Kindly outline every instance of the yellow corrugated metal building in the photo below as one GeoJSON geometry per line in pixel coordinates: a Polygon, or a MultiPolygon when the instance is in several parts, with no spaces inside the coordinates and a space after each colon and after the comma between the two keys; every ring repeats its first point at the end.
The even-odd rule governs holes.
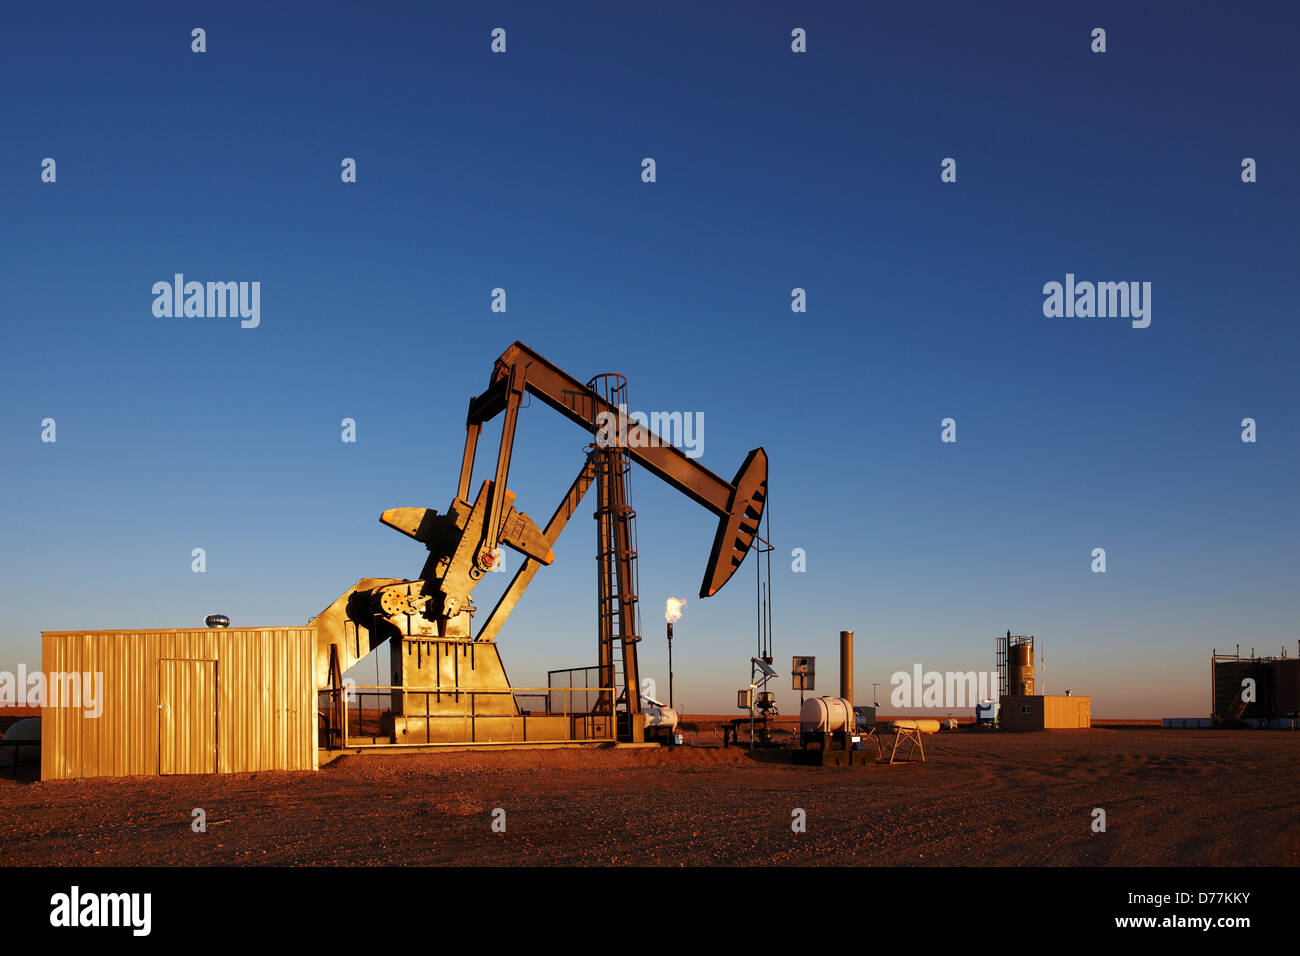
{"type": "Polygon", "coordinates": [[[1082,696],[1007,695],[1000,699],[999,724],[1004,730],[1025,731],[1052,729],[1087,729],[1091,727],[1090,697],[1082,696]]]}
{"type": "Polygon", "coordinates": [[[42,709],[41,779],[106,776],[316,769],[318,765],[315,673],[316,631],[312,627],[284,628],[214,628],[174,630],[42,632],[43,669],[50,684],[55,674],[103,674],[103,687],[98,716],[48,696],[42,709]]]}

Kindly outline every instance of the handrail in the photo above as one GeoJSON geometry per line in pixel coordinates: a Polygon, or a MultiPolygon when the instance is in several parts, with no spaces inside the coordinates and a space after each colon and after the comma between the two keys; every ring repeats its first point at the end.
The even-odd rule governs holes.
{"type": "MultiPolygon", "coordinates": [[[[594,698],[604,697],[606,701],[613,701],[616,689],[612,687],[537,687],[481,688],[449,687],[419,688],[397,685],[353,685],[322,688],[317,690],[318,699],[325,698],[333,708],[333,699],[338,696],[340,749],[348,749],[352,744],[351,723],[355,712],[360,738],[376,736],[365,731],[365,713],[388,712],[383,705],[384,698],[396,694],[425,697],[427,703],[433,697],[465,696],[471,698],[470,711],[466,713],[426,713],[402,715],[425,723],[426,731],[434,722],[451,721],[469,721],[470,730],[468,743],[476,742],[474,729],[478,720],[491,720],[510,715],[480,714],[472,701],[476,695],[511,695],[517,703],[521,697],[544,697],[546,709],[544,713],[519,712],[518,717],[545,717],[608,721],[608,736],[586,736],[564,740],[532,741],[538,743],[568,742],[577,739],[593,742],[613,740],[613,713],[598,713],[590,709],[594,698]],[[551,708],[552,693],[570,695],[551,708]],[[575,710],[574,693],[587,695],[575,710]],[[367,698],[378,698],[377,706],[367,706],[367,698]]],[[[333,733],[325,746],[334,750],[333,733]]],[[[459,743],[454,740],[441,743],[459,743]]]]}
{"type": "Polygon", "coordinates": [[[556,693],[614,691],[616,687],[579,686],[570,688],[561,686],[549,687],[526,687],[514,686],[504,689],[492,689],[461,687],[458,685],[434,687],[412,687],[400,685],[363,685],[356,684],[337,688],[320,688],[317,693],[332,693],[337,690],[347,693],[349,689],[353,692],[364,691],[397,691],[409,693],[437,693],[512,694],[518,692],[552,692],[556,693]]]}

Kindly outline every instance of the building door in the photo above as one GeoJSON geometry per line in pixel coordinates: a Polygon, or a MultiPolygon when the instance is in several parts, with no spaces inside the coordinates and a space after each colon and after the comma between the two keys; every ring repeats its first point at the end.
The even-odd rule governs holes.
{"type": "Polygon", "coordinates": [[[159,774],[216,773],[217,767],[216,661],[164,659],[158,662],[159,711],[159,774]]]}

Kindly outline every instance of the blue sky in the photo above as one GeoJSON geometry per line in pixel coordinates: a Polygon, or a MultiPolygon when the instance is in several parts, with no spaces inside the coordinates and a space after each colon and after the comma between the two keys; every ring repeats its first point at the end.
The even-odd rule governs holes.
{"type": "MultiPolygon", "coordinates": [[[[729,478],[752,446],[771,457],[775,652],[783,676],[793,654],[815,654],[830,692],[840,628],[856,629],[858,688],[910,669],[991,669],[997,633],[1035,633],[1047,654],[1046,690],[1092,694],[1096,716],[1203,715],[1211,647],[1297,652],[1297,193],[1295,99],[1300,15],[1292,4],[1015,5],[665,4],[385,5],[134,4],[129,8],[58,4],[0,14],[0,306],[7,357],[0,395],[0,668],[37,664],[41,629],[181,627],[219,609],[241,625],[302,624],[362,576],[416,576],[425,551],[376,521],[382,509],[410,504],[445,510],[455,491],[467,398],[485,387],[494,359],[517,338],[580,378],[611,369],[628,375],[631,407],[704,414],[703,464],[729,478]],[[180,272],[197,281],[260,281],[262,322],[153,316],[151,286],[180,272]],[[1043,317],[1043,284],[1078,279],[1152,282],[1152,323],[1043,317]],[[358,182],[340,183],[341,158],[357,159],[358,182]],[[492,28],[507,29],[507,53],[488,51],[492,28]],[[958,442],[939,442],[942,418],[957,419],[958,442]],[[1241,182],[1242,157],[1258,160],[1258,183],[1241,182]],[[808,53],[790,52],[792,28],[807,29],[808,53]],[[207,53],[190,52],[192,27],[207,29],[207,53]],[[957,183],[940,183],[942,158],[957,159],[957,183]],[[357,420],[358,443],[340,442],[342,418],[357,420]],[[1092,548],[1107,549],[1107,573],[1090,572],[1092,548]],[[792,288],[807,289],[807,313],[791,313],[792,288]],[[193,547],[206,548],[208,572],[190,572],[193,547]],[[507,289],[508,312],[489,311],[494,287],[507,289]],[[1240,441],[1242,418],[1258,421],[1258,442],[1240,441]],[[41,183],[42,158],[57,160],[57,183],[41,183]],[[57,420],[57,443],[40,442],[43,418],[57,420]],[[1107,53],[1089,51],[1096,26],[1107,29],[1107,53]],[[641,182],[642,158],[657,160],[657,182],[641,182]],[[807,550],[807,572],[789,569],[794,547],[807,550]]],[[[632,485],[639,520],[644,674],[666,680],[660,608],[669,594],[689,599],[674,647],[677,701],[690,710],[730,712],[755,646],[753,567],[712,600],[695,600],[716,521],[642,471],[632,485]]],[[[595,660],[593,525],[575,519],[499,639],[510,677],[520,686],[595,660]]],[[[538,403],[523,412],[510,479],[519,507],[543,523],[581,463],[585,434],[538,403]]],[[[784,675],[778,702],[796,708],[784,675]]]]}

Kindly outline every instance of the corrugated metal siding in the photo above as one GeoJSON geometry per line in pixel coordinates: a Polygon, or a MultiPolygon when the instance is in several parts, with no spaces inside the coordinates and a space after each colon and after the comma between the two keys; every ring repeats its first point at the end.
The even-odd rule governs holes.
{"type": "Polygon", "coordinates": [[[217,757],[217,664],[216,660],[163,659],[158,662],[159,704],[159,772],[165,774],[216,773],[217,757]]]}
{"type": "Polygon", "coordinates": [[[1090,698],[1079,696],[1045,696],[1045,721],[1044,725],[1046,729],[1086,729],[1090,727],[1090,698]]]}
{"type": "Polygon", "coordinates": [[[93,719],[80,708],[46,706],[42,714],[42,778],[147,774],[210,767],[209,749],[215,734],[215,766],[218,773],[275,769],[303,770],[317,768],[316,688],[314,671],[316,635],[315,628],[207,628],[191,630],[43,632],[43,670],[47,673],[102,672],[104,686],[101,716],[93,719]],[[168,741],[168,762],[161,760],[160,741],[168,741]],[[210,724],[204,715],[215,702],[215,722],[210,724]],[[165,662],[211,662],[205,666],[165,662]],[[158,706],[170,700],[174,702],[167,711],[158,706]]]}
{"type": "Polygon", "coordinates": [[[1079,696],[1035,696],[1009,695],[1001,698],[999,721],[1001,728],[1012,731],[1029,731],[1049,729],[1087,729],[1091,726],[1090,698],[1079,696]]]}

